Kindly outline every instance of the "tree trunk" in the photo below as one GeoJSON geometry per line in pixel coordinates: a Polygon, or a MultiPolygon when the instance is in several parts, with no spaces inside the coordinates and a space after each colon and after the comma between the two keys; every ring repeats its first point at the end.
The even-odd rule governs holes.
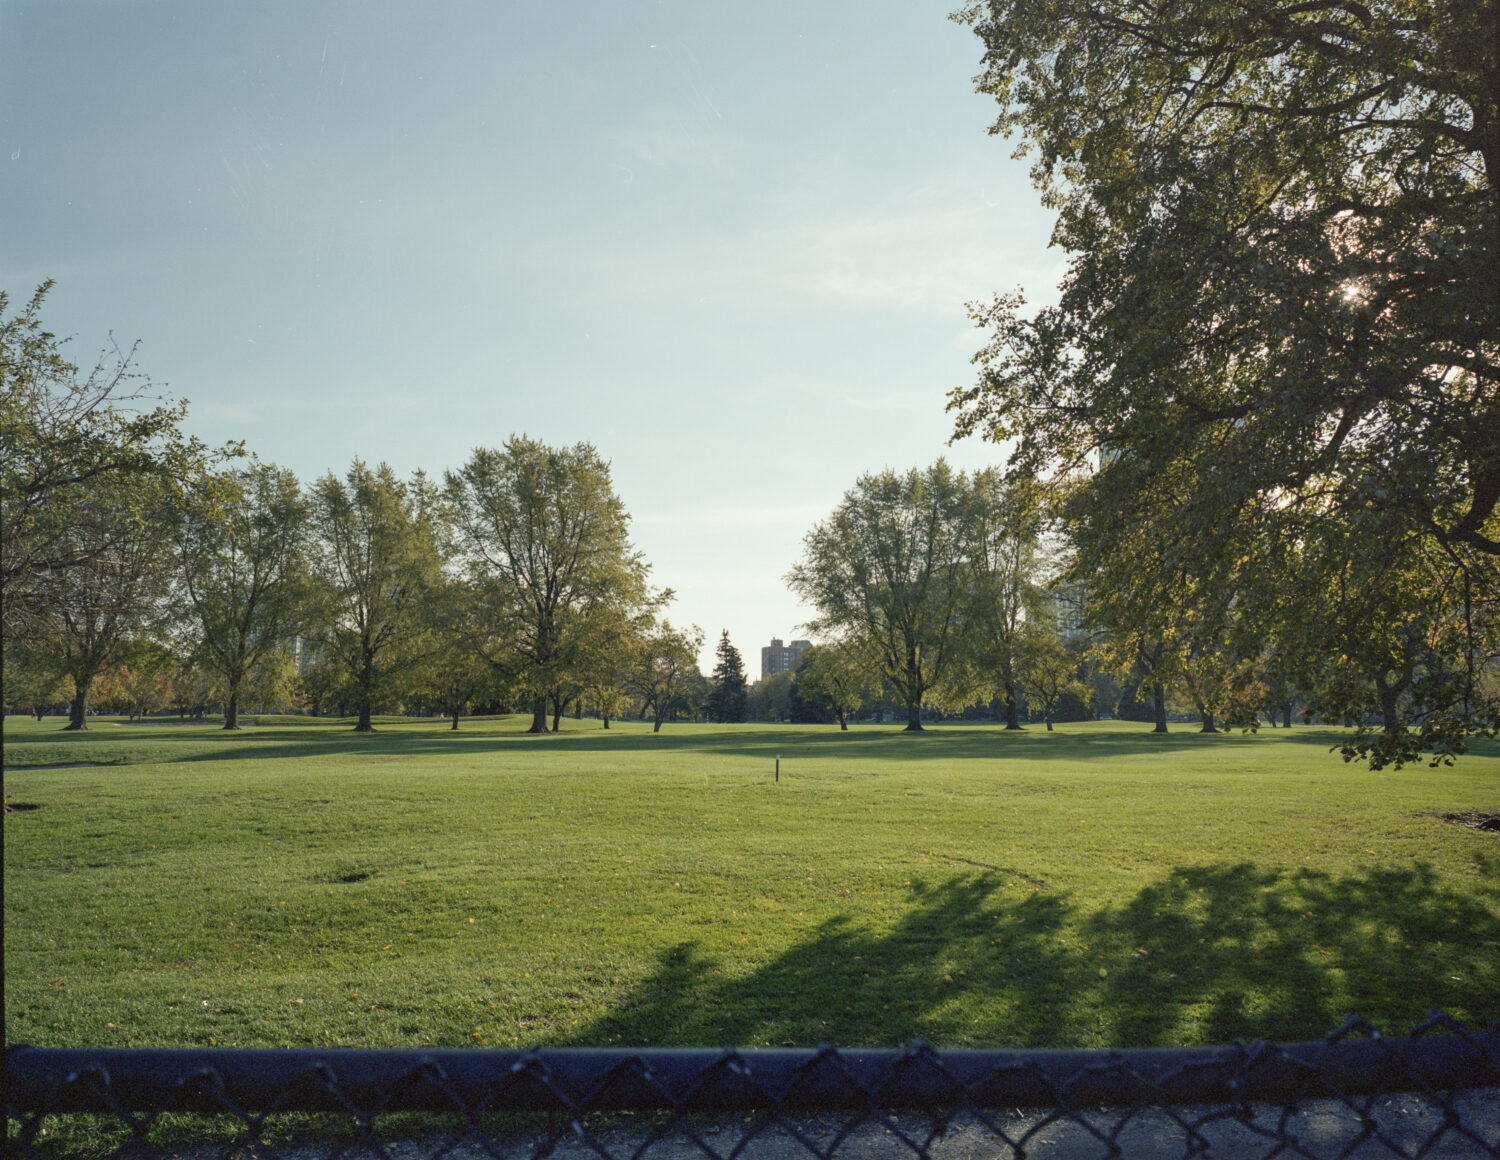
{"type": "Polygon", "coordinates": [[[1016,683],[1012,680],[1006,680],[1003,684],[1005,693],[1004,697],[1006,708],[1006,730],[1019,730],[1023,728],[1019,721],[1016,691],[1016,683]]]}
{"type": "Polygon", "coordinates": [[[1158,681],[1153,684],[1154,722],[1153,733],[1168,733],[1166,716],[1165,695],[1165,690],[1162,682],[1158,681]]]}
{"type": "Polygon", "coordinates": [[[1216,733],[1220,732],[1215,723],[1215,715],[1209,711],[1201,714],[1202,720],[1201,733],[1216,733]]]}
{"type": "Polygon", "coordinates": [[[372,716],[373,653],[366,649],[363,656],[357,694],[357,723],[354,731],[365,732],[373,731],[372,716]]]}
{"type": "Polygon", "coordinates": [[[239,728],[238,719],[238,688],[236,684],[231,686],[225,709],[225,730],[235,730],[239,728]]]}
{"type": "Polygon", "coordinates": [[[839,724],[841,731],[847,731],[848,729],[845,712],[841,707],[836,709],[839,724]]]}
{"type": "Polygon", "coordinates": [[[552,698],[552,718],[551,733],[558,733],[560,730],[560,719],[566,707],[567,699],[559,696],[554,695],[552,698]]]}
{"type": "Polygon", "coordinates": [[[1292,728],[1292,711],[1291,706],[1289,703],[1284,706],[1284,727],[1288,729],[1292,728]]]}
{"type": "Polygon", "coordinates": [[[461,707],[457,707],[452,710],[452,731],[459,731],[459,720],[461,712],[461,707]]]}
{"type": "Polygon", "coordinates": [[[908,721],[904,731],[924,731],[920,718],[920,709],[921,701],[919,696],[915,701],[908,700],[908,721]]]}
{"type": "Polygon", "coordinates": [[[33,706],[32,710],[38,723],[43,720],[45,713],[45,706],[33,706]]]}
{"type": "Polygon", "coordinates": [[[1400,719],[1399,704],[1399,697],[1410,683],[1410,678],[1404,676],[1393,684],[1387,681],[1384,672],[1375,674],[1374,681],[1381,706],[1382,724],[1385,729],[1392,729],[1400,719]]]}
{"type": "Polygon", "coordinates": [[[604,730],[608,730],[610,726],[610,718],[608,714],[602,714],[602,727],[604,730]]]}
{"type": "Polygon", "coordinates": [[[65,726],[65,730],[87,730],[87,719],[88,696],[93,679],[92,675],[82,679],[75,676],[75,695],[70,705],[69,718],[69,724],[65,726]]]}
{"type": "Polygon", "coordinates": [[[1050,711],[1045,714],[1044,718],[1046,727],[1046,731],[1050,732],[1054,731],[1052,717],[1050,711]]]}
{"type": "Polygon", "coordinates": [[[526,732],[536,734],[547,733],[547,700],[545,695],[538,695],[533,701],[533,717],[532,724],[526,732]]]}
{"type": "Polygon", "coordinates": [[[663,720],[662,716],[658,715],[654,717],[653,733],[659,733],[663,720]]]}

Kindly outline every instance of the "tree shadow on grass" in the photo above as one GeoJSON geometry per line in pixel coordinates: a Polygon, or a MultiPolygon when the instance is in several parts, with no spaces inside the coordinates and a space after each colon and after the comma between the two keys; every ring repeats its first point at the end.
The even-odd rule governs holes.
{"type": "Polygon", "coordinates": [[[1181,866],[1119,907],[1089,912],[1068,897],[1038,892],[996,875],[956,876],[934,884],[914,884],[910,908],[890,930],[874,931],[843,917],[827,921],[808,939],[746,973],[737,973],[731,955],[717,957],[693,942],[663,950],[655,973],[570,1042],[601,1045],[891,1045],[917,1038],[945,1047],[1115,1047],[1220,1043],[1237,1038],[1316,1039],[1356,1012],[1395,1033],[1439,1008],[1477,1026],[1500,1016],[1500,883],[1491,878],[1472,894],[1453,891],[1426,866],[1337,878],[1309,871],[1288,872],[1245,865],[1181,866]]]}
{"type": "MultiPolygon", "coordinates": [[[[846,733],[834,727],[718,727],[668,726],[662,734],[596,728],[558,734],[527,735],[524,721],[507,727],[452,731],[443,726],[386,728],[362,735],[345,728],[301,727],[251,729],[239,732],[193,729],[149,735],[122,731],[28,735],[9,754],[13,763],[33,753],[45,762],[67,760],[66,745],[126,756],[133,747],[148,762],[303,759],[346,755],[353,758],[527,755],[537,752],[603,756],[694,755],[751,759],[769,765],[777,759],[838,758],[856,765],[864,760],[896,763],[1010,759],[1040,762],[1085,762],[1154,755],[1246,751],[1258,740],[1235,732],[1206,735],[1185,731],[1163,735],[1150,733],[1149,726],[1072,733],[1031,730],[1019,735],[999,727],[935,727],[921,734],[908,734],[893,726],[864,726],[846,733]]],[[[1345,736],[1340,730],[1312,727],[1260,735],[1326,752],[1345,736]]]]}

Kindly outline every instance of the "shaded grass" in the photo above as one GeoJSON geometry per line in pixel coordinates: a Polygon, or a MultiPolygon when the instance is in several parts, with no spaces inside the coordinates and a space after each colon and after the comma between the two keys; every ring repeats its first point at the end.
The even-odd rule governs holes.
{"type": "Polygon", "coordinates": [[[1351,1011],[1400,1028],[1438,1007],[1475,1023],[1500,1016],[1500,842],[1438,815],[1500,806],[1500,760],[1491,749],[1450,769],[1372,773],[1328,755],[1339,734],[1315,729],[1206,737],[1113,724],[1017,734],[963,725],[914,736],[886,728],[650,727],[567,721],[560,736],[527,736],[520,718],[463,727],[399,725],[370,735],[297,726],[227,734],[198,728],[97,728],[81,735],[6,720],[6,796],[39,807],[6,816],[6,1028],[10,1040],[57,1044],[893,1044],[917,1036],[942,1046],[1122,1046],[1318,1036],[1351,1011]],[[126,765],[28,771],[17,766],[87,760],[126,765]]]}

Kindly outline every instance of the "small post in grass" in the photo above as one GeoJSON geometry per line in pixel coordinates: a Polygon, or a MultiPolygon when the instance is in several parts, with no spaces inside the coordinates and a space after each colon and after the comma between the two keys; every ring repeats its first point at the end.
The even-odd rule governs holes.
{"type": "Polygon", "coordinates": [[[778,753],[775,763],[775,780],[779,785],[779,772],[780,756],[778,753]]]}

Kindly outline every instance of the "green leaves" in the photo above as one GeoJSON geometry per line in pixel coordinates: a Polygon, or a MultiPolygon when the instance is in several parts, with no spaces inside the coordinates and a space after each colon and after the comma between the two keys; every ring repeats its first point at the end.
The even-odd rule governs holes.
{"type": "Polygon", "coordinates": [[[342,481],[330,473],[312,485],[311,504],[315,549],[312,569],[322,601],[313,611],[319,641],[353,689],[359,716],[357,730],[370,730],[374,701],[393,688],[393,680],[422,657],[427,601],[438,589],[443,565],[441,514],[421,474],[402,483],[384,462],[373,470],[357,458],[342,481]]]}
{"type": "Polygon", "coordinates": [[[977,384],[954,392],[955,432],[1015,442],[1009,466],[1016,475],[1064,480],[1059,508],[1079,549],[1078,571],[1108,624],[1149,637],[1234,635],[1241,657],[1293,647],[1304,671],[1349,654],[1362,669],[1364,692],[1338,706],[1350,716],[1459,713],[1477,725],[1485,669],[1495,655],[1500,576],[1500,210],[1500,115],[1494,100],[1496,4],[1389,0],[1366,5],[1248,5],[1199,0],[1161,7],[1120,0],[992,0],[961,12],[987,47],[979,87],[1001,103],[998,131],[1018,133],[1037,153],[1036,180],[1060,211],[1055,240],[1073,254],[1058,304],[1025,315],[1019,295],[971,311],[991,340],[976,356],[977,384]],[[1382,642],[1416,610],[1422,624],[1398,656],[1349,641],[1382,642]],[[1441,674],[1464,670],[1463,692],[1441,674]]]}
{"type": "Polygon", "coordinates": [[[446,495],[453,509],[459,550],[471,580],[486,597],[491,624],[498,626],[484,647],[493,664],[509,665],[535,701],[535,731],[544,729],[546,697],[570,697],[598,682],[594,671],[618,662],[614,651],[596,646],[613,638],[609,623],[621,624],[663,599],[647,592],[647,566],[628,541],[628,513],[614,492],[608,465],[589,443],[556,449],[521,435],[510,439],[502,450],[478,448],[461,471],[446,473],[446,495]]]}
{"type": "Polygon", "coordinates": [[[214,486],[193,497],[178,521],[179,570],[186,602],[193,614],[191,638],[195,659],[222,681],[227,691],[226,728],[235,728],[241,684],[265,661],[269,663],[299,629],[309,598],[307,557],[310,510],[293,472],[256,462],[220,478],[214,486]]]}
{"type": "Polygon", "coordinates": [[[152,537],[163,508],[175,505],[188,491],[201,487],[212,464],[240,452],[235,444],[214,452],[179,430],[187,404],[158,397],[152,384],[134,365],[135,349],[122,350],[112,342],[86,377],[63,353],[64,342],[43,327],[41,311],[53,283],[44,281],[19,313],[7,313],[9,297],[0,290],[0,509],[0,608],[7,640],[54,636],[57,615],[71,598],[62,586],[65,574],[100,562],[127,537],[152,537]],[[107,527],[99,518],[104,504],[111,512],[107,527]]]}

